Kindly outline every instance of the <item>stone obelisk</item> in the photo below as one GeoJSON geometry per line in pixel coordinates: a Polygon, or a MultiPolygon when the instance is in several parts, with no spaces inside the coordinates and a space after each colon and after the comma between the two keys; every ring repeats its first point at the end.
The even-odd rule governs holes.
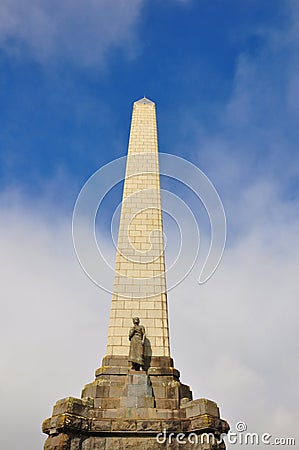
{"type": "Polygon", "coordinates": [[[164,249],[160,187],[157,132],[155,103],[146,98],[134,102],[116,255],[115,273],[106,354],[102,361],[102,366],[95,372],[95,381],[84,386],[81,399],[68,397],[55,403],[52,416],[43,422],[43,431],[48,435],[44,450],[71,450],[178,449],[182,443],[185,449],[221,449],[226,448],[220,436],[230,430],[227,422],[220,418],[218,407],[215,402],[205,399],[192,400],[192,393],[189,386],[180,383],[180,373],[174,366],[170,353],[165,272],[164,249]],[[143,361],[140,368],[131,365],[129,361],[130,344],[129,333],[134,317],[139,319],[147,334],[143,344],[143,361]]]}
{"type": "Polygon", "coordinates": [[[170,357],[168,327],[164,251],[160,189],[157,129],[155,103],[145,98],[134,103],[132,118],[120,222],[116,261],[114,286],[108,335],[107,355],[127,356],[129,351],[128,330],[131,325],[132,317],[138,316],[147,330],[148,344],[145,349],[146,356],[170,357]]]}

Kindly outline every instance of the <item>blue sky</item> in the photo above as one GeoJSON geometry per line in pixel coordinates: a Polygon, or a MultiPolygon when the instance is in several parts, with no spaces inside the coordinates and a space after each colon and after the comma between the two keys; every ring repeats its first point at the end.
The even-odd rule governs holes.
{"type": "MultiPolygon", "coordinates": [[[[10,342],[1,351],[0,419],[10,433],[0,437],[1,448],[15,450],[23,434],[24,450],[41,447],[45,437],[40,432],[40,422],[50,414],[55,401],[68,395],[79,396],[84,383],[91,381],[105,351],[110,302],[110,297],[91,283],[79,266],[73,250],[71,232],[72,211],[79,191],[92,173],[104,164],[126,154],[132,103],[145,94],[157,104],[160,151],[189,159],[206,173],[217,188],[225,208],[228,225],[227,248],[219,268],[209,282],[202,286],[197,285],[198,267],[169,295],[170,328],[173,355],[183,381],[191,385],[195,396],[211,398],[219,403],[223,416],[232,424],[245,419],[251,432],[268,432],[281,437],[293,436],[299,420],[297,390],[299,368],[296,356],[299,244],[298,240],[299,106],[299,8],[296,0],[120,0],[82,1],[2,0],[0,6],[0,233],[3,278],[1,342],[10,342]],[[19,405],[19,420],[15,415],[15,403],[19,405]]],[[[162,179],[162,185],[184,197],[185,190],[162,179]]],[[[170,245],[167,256],[170,261],[173,256],[170,245]]],[[[114,197],[120,202],[120,187],[114,197]]]]}
{"type": "MultiPolygon", "coordinates": [[[[284,52],[267,49],[270,33],[284,33],[291,27],[290,6],[289,2],[271,1],[271,8],[268,1],[200,1],[170,1],[134,2],[125,9],[134,10],[135,20],[120,17],[117,12],[105,10],[105,3],[95,11],[99,14],[99,27],[105,19],[124,23],[116,39],[101,40],[101,31],[91,25],[91,30],[87,38],[84,23],[80,26],[81,5],[78,1],[74,7],[74,23],[69,23],[68,10],[58,9],[55,15],[35,1],[30,8],[34,11],[39,5],[44,14],[49,14],[48,28],[57,26],[59,12],[63,23],[51,40],[40,30],[35,33],[18,36],[18,30],[13,28],[2,31],[1,69],[1,185],[6,186],[19,184],[33,195],[39,194],[45,182],[52,180],[59,171],[67,172],[77,188],[96,167],[126,153],[126,148],[132,101],[146,95],[157,102],[159,118],[160,146],[164,151],[190,157],[195,152],[200,153],[200,146],[195,135],[199,126],[204,134],[213,136],[226,131],[227,125],[223,123],[227,104],[235,88],[237,71],[242,57],[247,61],[260,59],[261,74],[269,91],[279,91],[285,87],[287,77],[284,52]]],[[[263,124],[265,114],[269,115],[273,124],[282,117],[278,93],[273,106],[259,97],[263,92],[257,92],[254,101],[260,117],[256,116],[251,126],[259,129],[263,124]]],[[[263,168],[271,150],[253,145],[249,156],[246,149],[239,148],[237,156],[231,148],[232,157],[245,158],[263,168]]],[[[86,9],[93,13],[93,2],[87,2],[86,9]]],[[[38,17],[30,25],[38,29],[38,17]]],[[[86,11],[86,26],[91,18],[86,11]]],[[[293,127],[283,124],[289,133],[293,127]]],[[[255,86],[247,86],[254,93],[255,86]]]]}

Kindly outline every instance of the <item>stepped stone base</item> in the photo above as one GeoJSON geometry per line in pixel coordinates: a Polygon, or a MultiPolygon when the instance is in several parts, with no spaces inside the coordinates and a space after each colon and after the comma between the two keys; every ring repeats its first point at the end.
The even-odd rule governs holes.
{"type": "Polygon", "coordinates": [[[165,357],[152,358],[151,365],[148,370],[137,372],[129,369],[126,357],[104,357],[101,368],[96,371],[96,380],[84,387],[81,399],[69,397],[58,401],[54,406],[52,417],[43,422],[43,431],[49,435],[45,443],[44,450],[76,450],[175,449],[183,448],[188,449],[213,450],[226,448],[219,436],[228,432],[229,426],[225,420],[220,419],[219,411],[216,403],[206,399],[192,400],[192,393],[189,386],[182,384],[179,379],[179,372],[174,368],[172,359],[165,357]]]}

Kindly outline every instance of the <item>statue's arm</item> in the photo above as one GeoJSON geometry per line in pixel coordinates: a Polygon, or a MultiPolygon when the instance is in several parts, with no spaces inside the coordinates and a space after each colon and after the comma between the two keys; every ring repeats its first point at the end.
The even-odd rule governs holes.
{"type": "Polygon", "coordinates": [[[129,332],[129,340],[131,340],[135,333],[135,328],[131,328],[129,332]]]}

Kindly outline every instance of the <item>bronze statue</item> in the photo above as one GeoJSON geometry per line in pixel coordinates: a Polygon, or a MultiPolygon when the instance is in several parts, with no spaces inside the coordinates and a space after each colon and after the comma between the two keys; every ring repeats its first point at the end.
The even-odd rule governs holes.
{"type": "Polygon", "coordinates": [[[145,329],[143,325],[139,325],[140,321],[138,317],[134,317],[133,322],[134,326],[130,330],[129,334],[130,346],[129,356],[128,360],[132,363],[132,369],[138,371],[140,370],[144,363],[143,356],[143,349],[145,338],[145,329]]]}

